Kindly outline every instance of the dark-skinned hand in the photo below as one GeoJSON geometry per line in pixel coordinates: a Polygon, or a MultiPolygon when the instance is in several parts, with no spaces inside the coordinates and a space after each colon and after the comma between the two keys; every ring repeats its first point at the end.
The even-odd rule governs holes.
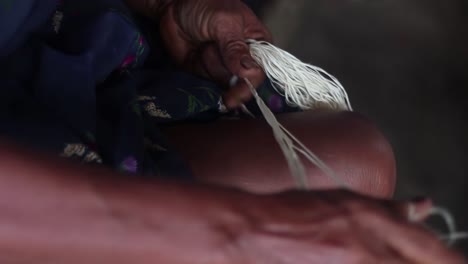
{"type": "Polygon", "coordinates": [[[346,191],[324,191],[322,192],[293,192],[281,194],[274,197],[265,197],[263,206],[254,203],[250,215],[250,227],[246,231],[236,235],[236,246],[232,251],[233,263],[256,264],[309,264],[313,263],[328,264],[460,264],[466,263],[462,256],[448,248],[429,231],[420,224],[409,221],[409,213],[413,212],[416,221],[426,220],[433,203],[429,200],[409,202],[398,202],[372,199],[346,191]]]}
{"type": "MultiPolygon", "coordinates": [[[[462,264],[466,261],[457,253],[449,249],[430,232],[418,224],[408,221],[408,215],[411,206],[423,221],[432,207],[429,201],[413,203],[407,202],[394,202],[377,200],[344,191],[328,191],[326,192],[294,192],[264,197],[261,202],[242,203],[250,209],[244,212],[248,219],[246,226],[235,232],[229,229],[230,246],[226,250],[226,263],[261,264],[308,264],[313,263],[336,264],[462,264]]],[[[252,39],[272,41],[271,35],[249,8],[239,0],[126,0],[135,10],[150,17],[160,20],[160,31],[168,51],[176,63],[188,71],[221,84],[227,88],[224,98],[227,106],[233,108],[250,99],[252,94],[244,82],[238,82],[233,88],[228,84],[233,76],[248,78],[256,88],[264,81],[265,75],[251,57],[245,39],[252,39]]]]}
{"type": "Polygon", "coordinates": [[[249,100],[252,96],[248,87],[242,80],[230,88],[230,81],[233,76],[248,78],[256,88],[265,80],[265,75],[250,55],[249,48],[245,41],[249,39],[272,41],[271,34],[250,9],[241,0],[127,0],[130,6],[141,13],[160,21],[160,32],[168,52],[176,63],[189,72],[211,80],[226,88],[224,96],[224,102],[228,108],[234,108],[249,100]]]}

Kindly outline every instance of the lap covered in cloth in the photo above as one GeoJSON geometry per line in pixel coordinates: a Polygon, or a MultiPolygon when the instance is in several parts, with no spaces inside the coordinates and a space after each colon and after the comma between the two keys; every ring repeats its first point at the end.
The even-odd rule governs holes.
{"type": "MultiPolygon", "coordinates": [[[[121,0],[0,0],[0,27],[2,34],[0,40],[0,137],[36,149],[83,162],[105,165],[123,173],[176,178],[191,178],[190,170],[186,163],[171,146],[160,130],[161,126],[181,122],[211,122],[224,117],[242,117],[243,113],[239,111],[227,111],[222,102],[222,88],[209,81],[179,71],[172,65],[161,47],[157,32],[151,32],[146,22],[132,15],[121,0]]],[[[286,105],[284,98],[273,89],[267,80],[259,89],[259,93],[274,112],[297,111],[286,105]]],[[[253,114],[260,114],[253,101],[246,106],[253,114]]]]}

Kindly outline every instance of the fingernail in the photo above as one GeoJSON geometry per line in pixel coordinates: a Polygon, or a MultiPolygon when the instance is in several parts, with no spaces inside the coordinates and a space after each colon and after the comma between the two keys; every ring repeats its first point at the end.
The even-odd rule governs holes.
{"type": "Polygon", "coordinates": [[[258,66],[256,62],[254,60],[247,56],[246,56],[241,59],[241,65],[245,68],[247,69],[258,68],[258,66]]]}

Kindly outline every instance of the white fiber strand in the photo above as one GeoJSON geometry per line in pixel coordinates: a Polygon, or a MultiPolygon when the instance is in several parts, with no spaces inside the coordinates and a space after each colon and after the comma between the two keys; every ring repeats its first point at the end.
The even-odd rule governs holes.
{"type": "Polygon", "coordinates": [[[311,153],[309,153],[307,149],[302,149],[298,147],[293,148],[297,151],[318,168],[326,175],[335,182],[338,182],[342,188],[349,189],[349,188],[348,184],[343,181],[339,178],[337,176],[334,171],[329,168],[321,159],[317,158],[315,154],[311,153]]]}
{"type": "Polygon", "coordinates": [[[273,131],[274,136],[280,147],[286,159],[290,169],[293,177],[297,185],[301,189],[308,189],[308,184],[304,166],[303,165],[294,149],[294,144],[292,140],[285,134],[276,118],[272,112],[265,103],[260,97],[257,93],[255,89],[248,79],[245,79],[245,81],[249,87],[260,109],[266,120],[271,127],[273,131]]]}
{"type": "Polygon", "coordinates": [[[243,113],[247,115],[252,118],[256,118],[254,114],[249,110],[245,104],[242,104],[240,107],[243,113]]]}
{"type": "MultiPolygon", "coordinates": [[[[321,68],[304,63],[289,53],[278,48],[267,42],[251,40],[247,40],[251,50],[251,55],[263,69],[277,91],[284,95],[288,104],[295,107],[299,107],[304,110],[321,108],[325,107],[332,109],[353,111],[349,99],[344,88],[338,80],[321,68]]],[[[283,126],[279,123],[275,116],[258,94],[248,79],[244,79],[251,91],[264,117],[273,130],[274,136],[284,155],[299,189],[308,189],[307,179],[304,166],[298,154],[301,154],[340,186],[349,189],[349,185],[345,182],[324,162],[283,126]]],[[[429,214],[433,216],[440,216],[445,222],[448,229],[448,235],[438,236],[451,245],[462,239],[468,239],[468,233],[457,231],[455,220],[448,210],[440,207],[434,207],[429,214]]],[[[410,207],[408,220],[416,223],[419,218],[414,207],[410,207]]]]}
{"type": "Polygon", "coordinates": [[[446,235],[440,235],[439,237],[440,239],[445,241],[449,241],[448,244],[452,246],[456,243],[462,240],[468,240],[468,232],[459,232],[455,233],[446,235]]]}
{"type": "Polygon", "coordinates": [[[452,215],[447,209],[439,207],[433,207],[431,210],[430,215],[434,216],[438,216],[442,218],[446,224],[448,229],[448,234],[439,236],[441,239],[446,241],[448,245],[452,246],[453,245],[459,240],[468,239],[468,233],[462,232],[458,232],[457,229],[454,217],[452,215]]]}
{"type": "Polygon", "coordinates": [[[326,108],[340,110],[352,110],[348,95],[340,82],[333,76],[321,68],[308,64],[304,63],[289,53],[276,47],[268,42],[252,40],[246,41],[250,45],[251,55],[263,69],[275,88],[279,93],[284,95],[288,104],[294,107],[299,107],[304,110],[322,108],[326,108]]]}

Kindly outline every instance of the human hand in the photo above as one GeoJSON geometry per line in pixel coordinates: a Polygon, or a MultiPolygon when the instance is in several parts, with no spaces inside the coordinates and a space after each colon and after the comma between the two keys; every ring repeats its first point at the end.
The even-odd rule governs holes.
{"type": "Polygon", "coordinates": [[[168,0],[161,17],[161,34],[168,50],[174,60],[185,69],[191,72],[214,81],[223,86],[228,88],[224,95],[224,102],[228,108],[233,108],[250,99],[252,95],[247,85],[241,80],[231,88],[229,82],[233,76],[237,76],[241,79],[248,78],[256,88],[264,81],[265,75],[263,71],[255,62],[250,55],[249,46],[245,43],[246,39],[266,40],[271,42],[272,38],[269,32],[250,9],[239,0],[168,0]]]}
{"type": "Polygon", "coordinates": [[[431,201],[407,202],[394,202],[375,200],[344,191],[332,191],[328,192],[298,193],[286,193],[273,197],[265,197],[263,203],[259,206],[254,205],[250,212],[249,229],[236,237],[234,245],[230,250],[231,263],[271,264],[269,263],[286,264],[334,263],[347,264],[387,264],[426,264],[465,263],[461,256],[445,247],[436,237],[419,225],[408,221],[409,214],[411,205],[421,221],[427,217],[432,206],[431,201]]]}

